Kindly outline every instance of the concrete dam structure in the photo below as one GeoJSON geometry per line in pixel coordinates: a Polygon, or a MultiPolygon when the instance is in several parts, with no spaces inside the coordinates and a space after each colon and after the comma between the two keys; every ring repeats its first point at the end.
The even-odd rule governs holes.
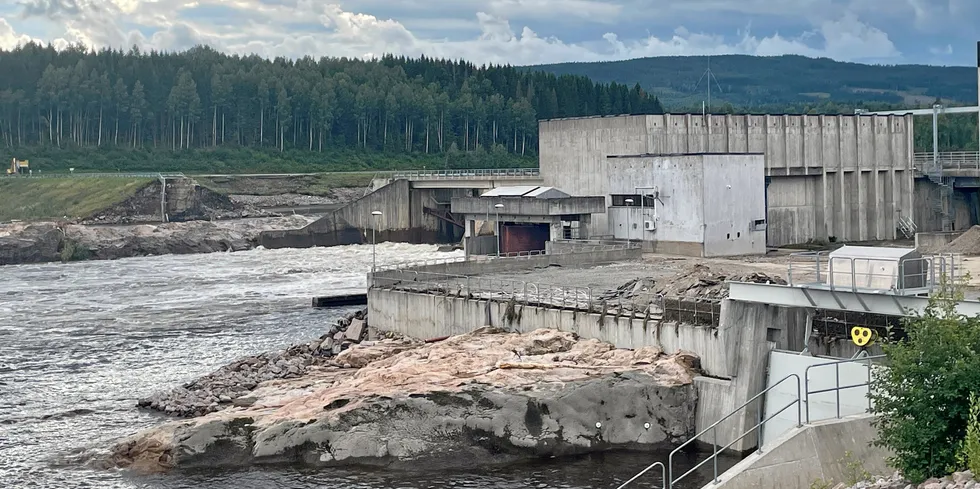
{"type": "MultiPolygon", "coordinates": [[[[546,183],[576,195],[609,195],[609,157],[628,155],[648,155],[690,153],[759,153],[764,155],[767,186],[768,246],[777,246],[827,240],[832,237],[839,241],[867,241],[896,239],[898,219],[915,213],[913,153],[913,116],[810,115],[719,115],[668,114],[662,115],[577,118],[540,121],[540,171],[546,183]]],[[[593,234],[606,234],[606,216],[595,216],[593,234]]]]}

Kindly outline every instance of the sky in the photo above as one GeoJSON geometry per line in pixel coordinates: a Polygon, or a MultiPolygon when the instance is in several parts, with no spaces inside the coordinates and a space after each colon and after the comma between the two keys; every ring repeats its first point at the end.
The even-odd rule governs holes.
{"type": "Polygon", "coordinates": [[[229,53],[256,54],[266,57],[339,56],[368,58],[387,54],[461,58],[477,63],[525,65],[564,62],[615,60],[650,56],[740,54],[765,55],[796,54],[865,63],[975,66],[980,29],[980,0],[314,0],[0,0],[0,48],[9,49],[30,40],[62,46],[80,41],[88,46],[180,51],[203,43],[229,53]]]}

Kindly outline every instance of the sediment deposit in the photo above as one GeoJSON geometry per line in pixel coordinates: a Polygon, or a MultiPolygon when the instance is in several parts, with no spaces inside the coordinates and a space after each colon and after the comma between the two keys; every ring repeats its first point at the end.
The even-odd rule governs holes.
{"type": "Polygon", "coordinates": [[[120,226],[94,226],[79,224],[56,223],[14,224],[0,225],[0,265],[93,259],[114,259],[149,255],[207,253],[221,251],[240,251],[256,248],[260,233],[267,230],[290,229],[304,226],[314,219],[302,216],[221,221],[194,221],[175,223],[120,226]]]}
{"type": "MultiPolygon", "coordinates": [[[[169,422],[120,441],[101,465],[153,472],[196,467],[242,467],[258,464],[288,463],[321,466],[364,464],[454,467],[613,449],[661,448],[687,440],[694,432],[696,393],[692,383],[700,365],[697,357],[685,352],[667,356],[657,348],[622,350],[596,340],[583,340],[570,333],[543,329],[522,335],[487,329],[430,343],[399,338],[354,344],[328,359],[318,357],[330,335],[301,347],[311,362],[267,361],[256,369],[249,360],[236,362],[206,380],[219,403],[208,402],[207,415],[169,422]],[[246,368],[262,371],[272,364],[279,372],[246,393],[244,387],[222,391],[215,380],[246,368]]],[[[175,396],[157,397],[157,407],[166,406],[175,396]]],[[[269,376],[261,373],[240,387],[269,376]]]]}

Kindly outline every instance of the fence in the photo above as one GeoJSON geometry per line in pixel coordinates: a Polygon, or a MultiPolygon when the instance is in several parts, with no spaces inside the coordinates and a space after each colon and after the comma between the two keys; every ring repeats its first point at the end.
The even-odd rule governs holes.
{"type": "Polygon", "coordinates": [[[956,264],[962,262],[962,256],[953,254],[932,255],[918,258],[831,256],[828,251],[796,253],[792,254],[788,265],[787,278],[788,285],[824,285],[833,290],[848,290],[855,292],[866,290],[891,290],[900,295],[917,294],[931,292],[942,285],[956,280],[956,264]]]}
{"type": "Polygon", "coordinates": [[[920,171],[927,172],[940,168],[944,169],[967,170],[980,170],[980,152],[958,151],[960,152],[942,152],[938,154],[938,163],[933,153],[915,153],[914,158],[914,167],[920,171]]]}
{"type": "Polygon", "coordinates": [[[511,178],[517,178],[540,177],[540,170],[536,168],[517,168],[515,169],[480,169],[470,170],[466,169],[458,170],[425,170],[399,171],[392,174],[392,179],[425,180],[447,180],[470,179],[511,178]]]}
{"type": "Polygon", "coordinates": [[[468,257],[456,257],[444,259],[434,259],[401,264],[375,267],[375,272],[382,272],[396,270],[422,270],[427,267],[463,263],[487,263],[497,260],[510,260],[515,261],[554,256],[580,255],[582,264],[596,264],[608,261],[595,254],[604,252],[634,250],[640,249],[640,245],[635,243],[627,244],[583,244],[574,248],[555,250],[551,252],[541,251],[528,251],[508,253],[497,256],[472,255],[468,257]]]}
{"type": "Polygon", "coordinates": [[[391,270],[373,274],[370,287],[375,288],[460,297],[471,299],[507,302],[522,305],[572,310],[626,317],[660,320],[717,327],[720,319],[721,299],[668,298],[662,294],[643,295],[638,297],[600,293],[590,287],[579,287],[465,275],[458,275],[412,270],[391,270]]]}
{"type": "MultiPolygon", "coordinates": [[[[805,371],[804,378],[805,387],[806,411],[805,419],[808,424],[811,422],[810,412],[811,412],[809,399],[811,394],[820,394],[834,392],[836,395],[835,407],[836,405],[836,419],[841,419],[841,406],[840,391],[845,390],[866,387],[870,388],[872,377],[872,372],[875,360],[881,360],[886,358],[885,354],[860,358],[823,363],[808,366],[805,371]],[[859,362],[867,362],[867,380],[864,382],[842,386],[840,384],[840,366],[846,364],[852,364],[859,362]],[[835,367],[835,386],[831,388],[814,390],[810,390],[809,386],[810,382],[810,378],[809,374],[811,369],[829,367],[831,366],[835,367]]],[[[872,410],[872,400],[870,396],[868,398],[868,411],[872,410]]]]}

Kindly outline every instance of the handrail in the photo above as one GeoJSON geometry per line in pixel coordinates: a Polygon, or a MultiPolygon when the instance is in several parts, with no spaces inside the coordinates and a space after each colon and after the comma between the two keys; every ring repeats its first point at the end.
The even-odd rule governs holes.
{"type": "Polygon", "coordinates": [[[665,467],[663,463],[658,461],[659,462],[655,462],[640,472],[633,477],[616,488],[618,489],[622,489],[644,475],[649,471],[658,466],[660,467],[661,471],[661,489],[666,489],[667,481],[665,474],[665,467]]]}
{"type": "Polygon", "coordinates": [[[750,434],[753,430],[757,431],[757,451],[762,454],[762,428],[766,422],[774,418],[795,404],[797,408],[797,427],[802,426],[801,402],[802,404],[800,377],[796,374],[790,374],[768,387],[745,402],[727,415],[703,430],[690,439],[673,450],[670,454],[668,460],[668,482],[667,487],[669,488],[710,461],[713,462],[714,483],[718,481],[718,455],[750,434]],[[727,420],[790,378],[796,378],[796,399],[791,402],[767,418],[763,419],[764,413],[761,405],[759,409],[759,422],[753,427],[746,431],[719,450],[717,438],[717,427],[723,422],[727,420]],[[706,459],[675,479],[673,477],[673,460],[675,455],[688,445],[695,442],[708,431],[712,431],[713,439],[713,455],[706,459]]]}
{"type": "Polygon", "coordinates": [[[955,255],[949,254],[928,255],[919,258],[861,257],[840,256],[835,258],[825,251],[792,253],[787,268],[787,284],[791,286],[808,285],[825,285],[833,291],[849,291],[855,293],[868,290],[888,290],[900,295],[917,294],[934,290],[940,285],[943,277],[955,277],[955,255]],[[892,262],[896,264],[894,271],[879,273],[869,266],[866,271],[858,271],[857,267],[862,264],[869,264],[873,262],[892,262]],[[863,287],[858,285],[858,278],[867,279],[871,282],[887,278],[888,287],[863,287]],[[844,270],[835,271],[835,263],[844,263],[844,270]],[[838,277],[849,277],[849,283],[838,283],[838,277]],[[910,282],[921,282],[921,286],[911,286],[910,282]]]}
{"type": "Polygon", "coordinates": [[[392,173],[391,179],[398,179],[421,180],[462,179],[504,177],[518,178],[523,177],[535,177],[540,176],[540,169],[536,168],[512,168],[510,169],[470,169],[448,170],[419,170],[399,171],[392,173]]]}
{"type": "MultiPolygon", "coordinates": [[[[836,392],[836,418],[841,419],[841,412],[840,391],[842,390],[870,386],[871,382],[871,368],[874,360],[886,358],[886,354],[859,358],[854,358],[811,365],[806,368],[804,374],[804,380],[806,400],[806,423],[810,424],[810,409],[809,394],[820,394],[830,392],[836,392]],[[844,386],[840,386],[840,374],[839,369],[840,365],[847,363],[857,363],[867,361],[868,365],[867,374],[867,382],[844,386]],[[809,373],[812,368],[835,366],[835,387],[811,391],[809,388],[809,373]]],[[[872,409],[870,396],[868,399],[868,410],[872,409]]]]}
{"type": "Polygon", "coordinates": [[[625,244],[582,244],[581,249],[563,250],[549,252],[542,251],[513,252],[496,256],[492,255],[486,256],[475,255],[468,257],[457,257],[442,259],[433,259],[401,264],[375,267],[375,271],[408,270],[427,266],[468,262],[482,262],[505,259],[514,260],[525,258],[554,255],[589,254],[599,251],[615,251],[637,249],[641,247],[639,243],[634,243],[625,244]]]}
{"type": "Polygon", "coordinates": [[[938,158],[933,153],[920,152],[913,155],[914,166],[921,171],[925,168],[932,170],[943,169],[980,169],[980,152],[970,151],[951,151],[938,153],[938,158]]]}

